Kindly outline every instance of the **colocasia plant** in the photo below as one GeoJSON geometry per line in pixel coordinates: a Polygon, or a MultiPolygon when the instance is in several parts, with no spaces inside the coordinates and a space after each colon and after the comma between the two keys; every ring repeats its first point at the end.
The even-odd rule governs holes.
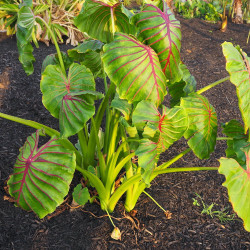
{"type": "Polygon", "coordinates": [[[180,59],[181,37],[180,24],[165,3],[158,1],[155,5],[144,3],[139,10],[128,9],[117,0],[104,1],[86,0],[79,15],[75,19],[75,25],[91,38],[66,53],[60,53],[54,34],[42,18],[33,14],[31,7],[23,6],[18,13],[18,31],[17,39],[21,62],[27,71],[33,65],[32,47],[30,43],[32,30],[36,22],[41,22],[48,28],[57,50],[57,54],[48,56],[42,66],[41,90],[43,95],[43,104],[55,118],[59,119],[60,132],[42,124],[0,113],[0,117],[24,124],[37,129],[26,141],[20,152],[14,167],[14,172],[8,181],[9,193],[15,200],[16,206],[35,213],[41,218],[54,211],[64,200],[69,191],[69,186],[76,170],[80,172],[86,180],[87,187],[76,186],[73,193],[73,200],[81,205],[99,199],[101,208],[108,213],[113,211],[122,194],[126,194],[125,205],[126,212],[132,210],[141,194],[159,174],[190,171],[213,170],[225,175],[226,179],[224,185],[228,190],[229,198],[237,214],[243,219],[246,230],[250,231],[250,149],[249,138],[250,116],[250,59],[240,48],[226,42],[221,45],[226,59],[226,69],[231,75],[196,91],[196,81],[180,59]],[[235,85],[244,125],[234,119],[223,125],[223,133],[227,136],[222,138],[217,137],[218,125],[216,111],[202,93],[229,79],[235,85]],[[169,168],[173,163],[192,150],[199,159],[209,158],[214,149],[217,140],[226,140],[228,147],[226,151],[227,158],[220,158],[220,167],[191,167],[169,168]],[[186,139],[189,147],[167,162],[158,165],[159,155],[167,150],[171,145],[182,137],[186,139]],[[95,77],[103,78],[105,90],[104,95],[95,90],[95,77]],[[161,104],[167,94],[167,88],[171,98],[170,107],[161,104]],[[48,142],[39,146],[39,136],[48,135],[48,142]],[[78,134],[78,143],[74,146],[68,138],[78,134]],[[88,190],[95,188],[98,196],[91,197],[88,190]],[[96,99],[103,99],[97,109],[94,104],[96,99]],[[104,119],[106,128],[100,128],[104,119]],[[111,81],[107,84],[107,76],[111,81]]]}

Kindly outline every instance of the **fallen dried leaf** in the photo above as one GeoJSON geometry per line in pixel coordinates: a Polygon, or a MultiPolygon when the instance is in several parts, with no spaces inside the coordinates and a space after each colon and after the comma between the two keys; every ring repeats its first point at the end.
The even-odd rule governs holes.
{"type": "Polygon", "coordinates": [[[172,217],[172,213],[168,210],[167,210],[164,212],[167,219],[171,219],[172,217]]]}
{"type": "Polygon", "coordinates": [[[14,203],[15,201],[15,199],[11,197],[4,195],[3,199],[6,201],[8,201],[14,203]]]}
{"type": "Polygon", "coordinates": [[[121,242],[121,233],[118,227],[115,227],[111,234],[111,238],[116,240],[120,240],[121,242]]]}
{"type": "Polygon", "coordinates": [[[136,210],[132,210],[129,212],[130,216],[135,217],[138,211],[136,210]]]}

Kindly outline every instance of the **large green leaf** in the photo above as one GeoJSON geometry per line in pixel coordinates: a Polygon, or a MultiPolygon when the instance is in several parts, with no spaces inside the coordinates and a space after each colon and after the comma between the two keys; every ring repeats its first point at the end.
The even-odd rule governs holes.
{"type": "Polygon", "coordinates": [[[146,139],[143,139],[136,153],[138,157],[139,166],[145,170],[144,177],[145,182],[149,182],[149,177],[157,162],[160,154],[166,150],[176,141],[182,137],[187,128],[187,117],[184,109],[180,107],[176,107],[169,109],[163,106],[162,114],[158,111],[155,105],[147,101],[141,101],[137,106],[133,114],[132,120],[134,125],[141,129],[145,123],[146,125],[144,128],[143,137],[146,139]]]}
{"type": "Polygon", "coordinates": [[[248,135],[244,133],[244,128],[239,121],[235,120],[232,120],[227,123],[223,125],[223,133],[227,135],[230,138],[227,142],[226,156],[229,158],[233,158],[234,159],[242,166],[245,164],[246,160],[245,154],[242,150],[242,148],[247,147],[250,143],[250,142],[246,141],[248,140],[248,135]]]}
{"type": "Polygon", "coordinates": [[[224,42],[222,45],[223,49],[223,53],[226,59],[226,68],[230,75],[230,81],[236,86],[238,99],[239,99],[239,105],[245,126],[245,134],[250,127],[250,94],[250,58],[240,49],[235,48],[232,44],[228,42],[224,42]]]}
{"type": "Polygon", "coordinates": [[[175,17],[168,7],[164,13],[157,7],[153,5],[145,5],[142,11],[133,17],[134,23],[138,27],[139,31],[139,36],[147,45],[151,47],[156,51],[160,61],[163,70],[167,78],[170,79],[170,83],[173,83],[181,79],[181,73],[179,68],[180,60],[181,34],[179,21],[175,17]]]}
{"type": "Polygon", "coordinates": [[[227,136],[231,138],[239,139],[243,139],[246,138],[246,134],[244,132],[244,127],[239,121],[235,120],[232,120],[224,124],[223,125],[223,133],[227,136]]]}
{"type": "Polygon", "coordinates": [[[80,131],[88,120],[94,115],[95,107],[93,102],[96,96],[101,97],[102,96],[95,92],[95,82],[92,74],[85,66],[74,63],[69,68],[68,76],[64,75],[60,67],[56,65],[48,65],[42,75],[41,86],[41,90],[43,94],[43,104],[50,112],[54,117],[59,118],[60,131],[62,136],[68,137],[80,131]]]}
{"type": "Polygon", "coordinates": [[[151,100],[158,105],[163,101],[164,97],[167,93],[166,88],[166,79],[164,73],[162,72],[158,57],[153,49],[143,44],[131,36],[120,33],[116,33],[115,40],[111,43],[104,46],[104,52],[103,59],[105,70],[111,80],[116,84],[118,93],[121,99],[127,99],[129,103],[144,100],[151,100]]]}
{"type": "Polygon", "coordinates": [[[101,51],[104,44],[100,41],[98,40],[88,39],[83,42],[76,47],[72,49],[68,50],[68,55],[75,60],[81,62],[83,59],[84,61],[84,55],[89,52],[94,51],[98,53],[101,51]]]}
{"type": "Polygon", "coordinates": [[[213,152],[215,147],[216,142],[217,128],[217,116],[215,111],[213,107],[206,98],[200,95],[194,93],[189,95],[189,96],[181,99],[181,106],[185,109],[189,119],[189,126],[187,130],[184,135],[187,140],[188,138],[188,144],[195,154],[201,159],[209,158],[211,152],[213,152]]]}
{"type": "MultiPolygon", "coordinates": [[[[60,62],[58,58],[58,54],[56,53],[48,55],[47,55],[45,59],[43,60],[41,72],[42,74],[43,72],[48,65],[59,65],[60,67],[60,62]]],[[[61,53],[63,60],[65,68],[68,69],[73,62],[74,61],[70,58],[68,56],[65,52],[61,52],[61,53]]]]}
{"type": "Polygon", "coordinates": [[[138,163],[139,165],[142,169],[143,170],[142,175],[143,179],[146,184],[150,184],[150,177],[152,173],[152,172],[157,165],[157,163],[159,159],[160,152],[158,151],[157,150],[157,144],[152,141],[148,139],[142,139],[138,148],[136,151],[136,155],[138,156],[138,163]]]}
{"type": "Polygon", "coordinates": [[[152,103],[148,101],[141,101],[136,107],[133,113],[132,121],[134,125],[135,125],[140,129],[143,123],[148,125],[144,129],[144,136],[148,135],[152,137],[156,137],[156,143],[161,152],[163,152],[167,149],[176,141],[182,137],[187,128],[187,116],[184,109],[180,107],[175,107],[170,109],[164,106],[162,108],[162,114],[158,111],[156,106],[152,103]],[[152,132],[156,130],[156,133],[152,132]]]}
{"type": "Polygon", "coordinates": [[[91,70],[95,78],[98,77],[103,77],[102,66],[101,58],[100,53],[104,44],[98,40],[89,39],[89,40],[84,41],[83,43],[72,49],[68,50],[68,53],[70,57],[84,65],[91,70]]]}
{"type": "Polygon", "coordinates": [[[168,84],[169,93],[171,96],[170,104],[171,106],[172,107],[180,104],[180,101],[181,97],[185,97],[189,95],[191,93],[195,92],[196,88],[196,81],[194,77],[195,76],[192,76],[186,66],[187,65],[181,64],[180,67],[180,69],[182,73],[182,78],[180,81],[170,84],[168,84]]]}
{"type": "Polygon", "coordinates": [[[35,60],[32,53],[33,52],[33,48],[31,44],[30,43],[32,39],[32,34],[35,22],[35,18],[33,13],[31,9],[28,7],[24,6],[18,11],[17,30],[16,36],[17,38],[17,45],[19,53],[19,61],[21,62],[24,69],[27,75],[29,75],[33,73],[33,63],[35,60]]]}
{"type": "Polygon", "coordinates": [[[232,159],[225,158],[221,158],[220,161],[219,173],[225,175],[226,180],[223,184],[228,190],[229,199],[232,204],[233,208],[240,218],[241,217],[243,220],[245,229],[250,232],[250,174],[250,147],[245,149],[246,161],[246,169],[241,166],[236,160],[232,159]]]}
{"type": "Polygon", "coordinates": [[[129,34],[135,34],[135,27],[129,23],[128,17],[122,12],[121,7],[121,3],[118,1],[112,1],[107,2],[91,0],[86,0],[83,6],[81,13],[75,18],[74,23],[82,32],[86,32],[90,37],[97,39],[105,43],[109,42],[113,40],[113,36],[112,15],[114,22],[114,31],[119,32],[123,32],[129,34]]]}
{"type": "Polygon", "coordinates": [[[9,190],[10,194],[15,198],[16,205],[28,211],[33,211],[41,218],[54,211],[58,205],[62,203],[69,190],[69,186],[72,180],[75,169],[75,154],[62,146],[59,139],[53,138],[38,149],[39,137],[39,130],[37,132],[28,137],[23,147],[21,148],[20,153],[14,167],[14,172],[11,176],[8,182],[9,190]]]}

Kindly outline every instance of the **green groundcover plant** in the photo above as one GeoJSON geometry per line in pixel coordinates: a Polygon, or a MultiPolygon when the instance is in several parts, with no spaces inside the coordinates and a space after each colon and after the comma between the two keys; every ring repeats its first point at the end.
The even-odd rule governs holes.
{"type": "Polygon", "coordinates": [[[189,0],[185,1],[179,0],[175,0],[175,5],[177,12],[186,18],[202,18],[208,21],[215,22],[219,21],[220,20],[220,16],[223,12],[223,4],[222,4],[218,1],[209,2],[201,0],[189,0]]]}
{"type": "MultiPolygon", "coordinates": [[[[59,119],[60,132],[42,124],[1,113],[0,117],[24,124],[38,130],[29,136],[21,149],[8,183],[9,193],[15,200],[16,206],[35,213],[41,218],[53,212],[64,200],[69,191],[69,186],[76,170],[80,172],[86,180],[87,187],[83,188],[80,184],[75,187],[73,194],[74,201],[83,206],[87,201],[99,200],[101,208],[108,213],[113,211],[119,199],[125,194],[125,209],[130,212],[135,206],[140,195],[158,175],[176,172],[209,170],[218,171],[226,177],[224,185],[228,190],[229,198],[237,214],[243,219],[246,230],[250,231],[250,148],[249,141],[250,113],[250,59],[240,48],[226,42],[221,45],[226,59],[226,68],[230,75],[196,91],[196,81],[180,59],[181,37],[180,24],[165,3],[158,1],[155,5],[144,3],[140,10],[135,12],[126,8],[117,0],[104,1],[86,0],[79,15],[75,19],[75,25],[91,38],[66,53],[60,53],[53,31],[49,30],[57,50],[57,54],[47,56],[42,65],[41,89],[43,96],[43,104],[55,118],[59,119]],[[222,126],[225,137],[217,137],[218,125],[216,111],[202,93],[229,79],[236,87],[239,105],[244,125],[233,119],[222,126]],[[228,147],[226,151],[227,158],[220,158],[220,167],[188,167],[170,168],[172,164],[191,151],[200,159],[208,159],[215,148],[216,140],[226,140],[228,147]],[[158,164],[160,154],[167,151],[171,145],[182,137],[186,139],[189,147],[167,162],[158,164]],[[95,91],[95,77],[104,78],[105,94],[95,91]],[[167,88],[171,98],[170,107],[161,104],[167,94],[167,88]],[[39,136],[49,136],[47,143],[39,145],[39,136]],[[69,137],[78,134],[78,143],[73,146],[69,137]],[[95,188],[98,196],[91,197],[88,190],[95,188]],[[96,99],[103,99],[97,109],[94,104],[96,99]],[[101,123],[105,119],[105,129],[101,129],[101,123]],[[109,76],[110,84],[106,83],[109,76]]],[[[32,66],[33,56],[30,42],[32,30],[36,22],[41,22],[48,26],[44,20],[34,14],[29,6],[23,6],[18,13],[18,26],[20,30],[17,40],[21,53],[21,62],[27,71],[32,66]]]]}

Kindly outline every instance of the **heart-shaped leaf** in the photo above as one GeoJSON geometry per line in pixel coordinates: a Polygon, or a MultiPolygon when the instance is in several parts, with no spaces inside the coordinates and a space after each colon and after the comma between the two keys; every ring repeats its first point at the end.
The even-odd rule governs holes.
{"type": "Polygon", "coordinates": [[[113,32],[123,32],[129,34],[135,34],[135,27],[129,23],[128,17],[122,12],[121,8],[121,4],[119,1],[107,2],[92,0],[86,0],[83,6],[81,13],[76,17],[74,22],[78,29],[82,31],[87,33],[90,37],[97,39],[105,43],[109,42],[113,40],[113,32]],[[112,22],[112,17],[114,22],[114,28],[112,22]]]}
{"type": "Polygon", "coordinates": [[[68,50],[68,55],[76,61],[82,62],[81,61],[85,59],[84,58],[85,53],[92,52],[90,51],[100,52],[104,44],[100,41],[98,40],[88,39],[90,40],[86,40],[82,43],[76,47],[72,49],[68,50]]]}
{"type": "Polygon", "coordinates": [[[201,159],[209,158],[211,152],[213,152],[216,143],[217,127],[217,116],[215,111],[213,107],[206,98],[200,95],[194,93],[186,97],[181,99],[181,106],[185,109],[189,119],[189,126],[187,130],[184,135],[187,140],[188,138],[188,144],[195,154],[201,159]]]}
{"type": "Polygon", "coordinates": [[[95,78],[100,77],[98,78],[103,78],[102,64],[101,57],[100,53],[95,52],[90,51],[92,52],[87,52],[84,57],[84,60],[80,63],[90,69],[95,78]]]}
{"type": "MultiPolygon", "coordinates": [[[[41,74],[42,72],[43,74],[43,72],[48,65],[59,65],[60,67],[60,63],[58,58],[58,54],[56,53],[54,54],[47,55],[42,64],[41,74]]],[[[61,52],[65,68],[68,69],[73,62],[74,61],[70,58],[68,56],[65,52],[61,52]]]]}
{"type": "Polygon", "coordinates": [[[81,91],[83,92],[71,93],[64,95],[61,104],[59,118],[59,124],[62,137],[68,137],[75,134],[81,130],[86,122],[94,115],[95,111],[95,107],[93,101],[104,96],[102,94],[94,91],[81,91]]]}
{"type": "Polygon", "coordinates": [[[78,61],[85,66],[90,69],[93,74],[95,78],[98,77],[103,77],[103,73],[101,69],[102,65],[100,53],[104,44],[97,40],[95,40],[90,39],[83,42],[83,43],[79,45],[75,48],[68,50],[68,53],[70,57],[76,61],[78,61]]]}
{"type": "Polygon", "coordinates": [[[228,190],[229,199],[232,204],[233,208],[240,218],[241,217],[243,220],[245,229],[250,232],[250,212],[249,214],[250,208],[250,147],[245,149],[246,161],[246,169],[241,166],[236,160],[232,159],[225,158],[221,158],[220,161],[219,173],[225,175],[226,180],[223,184],[228,190]]]}
{"type": "Polygon", "coordinates": [[[17,30],[16,36],[17,38],[17,45],[19,53],[19,60],[21,63],[27,75],[29,75],[33,73],[33,63],[35,60],[32,53],[33,52],[33,48],[31,44],[30,43],[32,39],[32,34],[35,22],[35,18],[33,13],[31,9],[28,7],[24,6],[18,11],[17,30]]]}
{"type": "Polygon", "coordinates": [[[172,108],[173,107],[180,104],[180,101],[181,97],[185,97],[189,95],[191,93],[195,92],[196,88],[196,81],[195,79],[190,73],[186,66],[187,65],[181,64],[180,67],[180,69],[182,73],[182,79],[179,81],[172,84],[168,84],[169,93],[171,96],[170,104],[172,108]]]}
{"type": "Polygon", "coordinates": [[[179,68],[180,60],[181,34],[179,21],[175,17],[168,7],[164,13],[157,7],[153,5],[145,5],[142,11],[133,17],[134,23],[138,27],[139,31],[139,36],[147,45],[151,47],[156,51],[160,61],[163,70],[167,78],[172,83],[181,80],[181,73],[179,68]]]}
{"type": "Polygon", "coordinates": [[[62,146],[59,139],[53,138],[38,149],[39,137],[39,130],[37,132],[28,137],[23,147],[21,148],[20,153],[14,167],[14,172],[11,176],[8,182],[9,190],[10,194],[15,198],[16,205],[28,211],[33,211],[41,218],[54,211],[58,205],[62,203],[69,190],[69,186],[72,180],[75,169],[75,154],[62,146]]]}
{"type": "Polygon", "coordinates": [[[59,123],[62,136],[68,137],[80,131],[88,120],[94,115],[95,109],[93,101],[97,97],[101,97],[101,94],[95,92],[95,82],[92,74],[85,66],[74,63],[69,68],[68,76],[64,75],[60,67],[56,65],[48,65],[42,75],[41,86],[41,90],[43,94],[43,103],[53,116],[60,119],[59,123]]]}
{"type": "Polygon", "coordinates": [[[227,136],[231,138],[239,139],[243,139],[246,138],[246,134],[244,132],[244,128],[239,121],[235,120],[231,120],[223,125],[223,133],[227,136]]]}
{"type": "Polygon", "coordinates": [[[250,94],[250,58],[240,49],[235,48],[232,44],[233,43],[225,42],[222,45],[224,55],[226,59],[226,69],[230,75],[230,81],[236,86],[238,99],[239,99],[239,105],[245,126],[245,134],[250,127],[250,94]]]}
{"type": "Polygon", "coordinates": [[[250,145],[250,142],[246,141],[248,140],[248,135],[244,133],[244,128],[239,121],[235,120],[231,120],[230,122],[226,123],[223,127],[223,133],[230,137],[230,138],[227,142],[226,156],[229,158],[233,158],[234,159],[242,166],[245,164],[246,160],[245,154],[242,150],[242,148],[244,148],[250,145]]]}
{"type": "Polygon", "coordinates": [[[176,141],[182,137],[187,128],[187,116],[184,109],[180,107],[176,107],[169,109],[167,107],[163,106],[162,114],[158,111],[155,105],[147,101],[141,101],[136,107],[133,113],[133,118],[132,116],[133,123],[137,126],[141,127],[143,123],[147,123],[147,127],[144,128],[144,135],[146,133],[145,128],[150,129],[157,131],[158,134],[156,143],[160,149],[159,151],[163,152],[167,149],[176,141]]]}
{"type": "Polygon", "coordinates": [[[118,93],[121,99],[127,99],[129,103],[144,100],[151,100],[158,105],[163,101],[164,97],[167,93],[166,88],[166,79],[164,74],[162,71],[157,55],[153,49],[141,43],[131,36],[120,33],[116,33],[115,40],[111,43],[104,46],[104,52],[103,59],[105,70],[112,81],[116,84],[118,93]]]}
{"type": "Polygon", "coordinates": [[[140,144],[139,148],[137,149],[136,154],[138,157],[139,166],[146,170],[144,177],[145,182],[149,181],[150,174],[156,165],[159,157],[159,154],[165,151],[176,141],[182,137],[187,128],[187,116],[184,109],[180,107],[176,107],[169,109],[163,106],[163,111],[161,115],[156,106],[151,103],[147,101],[141,101],[134,110],[132,119],[134,124],[141,129],[146,122],[147,124],[144,128],[144,132],[143,134],[144,138],[140,144]]]}

